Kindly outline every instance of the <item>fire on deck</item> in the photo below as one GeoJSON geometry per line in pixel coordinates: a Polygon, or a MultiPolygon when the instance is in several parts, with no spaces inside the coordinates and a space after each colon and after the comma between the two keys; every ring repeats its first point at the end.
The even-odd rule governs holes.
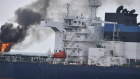
{"type": "Polygon", "coordinates": [[[0,46],[0,51],[3,52],[9,52],[11,48],[14,43],[1,43],[0,46]]]}

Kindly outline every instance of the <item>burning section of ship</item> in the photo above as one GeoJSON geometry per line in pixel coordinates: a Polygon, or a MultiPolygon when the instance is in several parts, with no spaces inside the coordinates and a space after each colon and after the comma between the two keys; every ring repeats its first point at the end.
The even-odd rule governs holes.
{"type": "Polygon", "coordinates": [[[1,52],[9,52],[11,48],[14,43],[2,43],[1,42],[0,47],[1,52]]]}

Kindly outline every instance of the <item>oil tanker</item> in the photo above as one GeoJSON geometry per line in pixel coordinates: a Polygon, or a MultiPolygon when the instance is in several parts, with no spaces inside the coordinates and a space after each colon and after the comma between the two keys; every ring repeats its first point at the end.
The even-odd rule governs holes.
{"type": "Polygon", "coordinates": [[[83,15],[79,16],[70,16],[69,11],[69,4],[67,4],[67,13],[65,17],[63,22],[42,21],[40,25],[43,27],[48,27],[52,28],[55,32],[55,47],[54,52],[48,51],[48,53],[44,55],[45,54],[30,54],[28,53],[20,54],[17,52],[8,52],[13,44],[14,43],[1,43],[0,46],[1,50],[0,63],[0,79],[140,79],[140,27],[140,23],[137,23],[137,18],[138,14],[135,14],[135,10],[129,11],[122,6],[117,8],[116,12],[112,13],[105,13],[105,21],[102,21],[100,18],[96,17],[96,9],[102,4],[97,0],[89,0],[89,5],[91,9],[91,15],[90,19],[86,19],[83,15]]]}

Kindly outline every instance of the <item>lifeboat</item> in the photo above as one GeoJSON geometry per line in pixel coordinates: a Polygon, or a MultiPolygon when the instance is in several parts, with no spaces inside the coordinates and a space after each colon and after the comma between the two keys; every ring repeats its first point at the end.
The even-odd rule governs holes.
{"type": "Polygon", "coordinates": [[[66,53],[63,51],[59,51],[61,52],[55,52],[54,54],[54,58],[66,58],[66,53]]]}

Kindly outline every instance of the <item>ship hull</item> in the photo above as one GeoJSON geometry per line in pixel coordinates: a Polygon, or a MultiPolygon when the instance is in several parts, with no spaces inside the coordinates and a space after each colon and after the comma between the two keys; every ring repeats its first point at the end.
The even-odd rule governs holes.
{"type": "Polygon", "coordinates": [[[63,65],[45,64],[40,64],[34,63],[36,64],[26,63],[0,63],[0,79],[140,79],[140,68],[122,67],[107,67],[89,66],[81,66],[63,65]]]}

